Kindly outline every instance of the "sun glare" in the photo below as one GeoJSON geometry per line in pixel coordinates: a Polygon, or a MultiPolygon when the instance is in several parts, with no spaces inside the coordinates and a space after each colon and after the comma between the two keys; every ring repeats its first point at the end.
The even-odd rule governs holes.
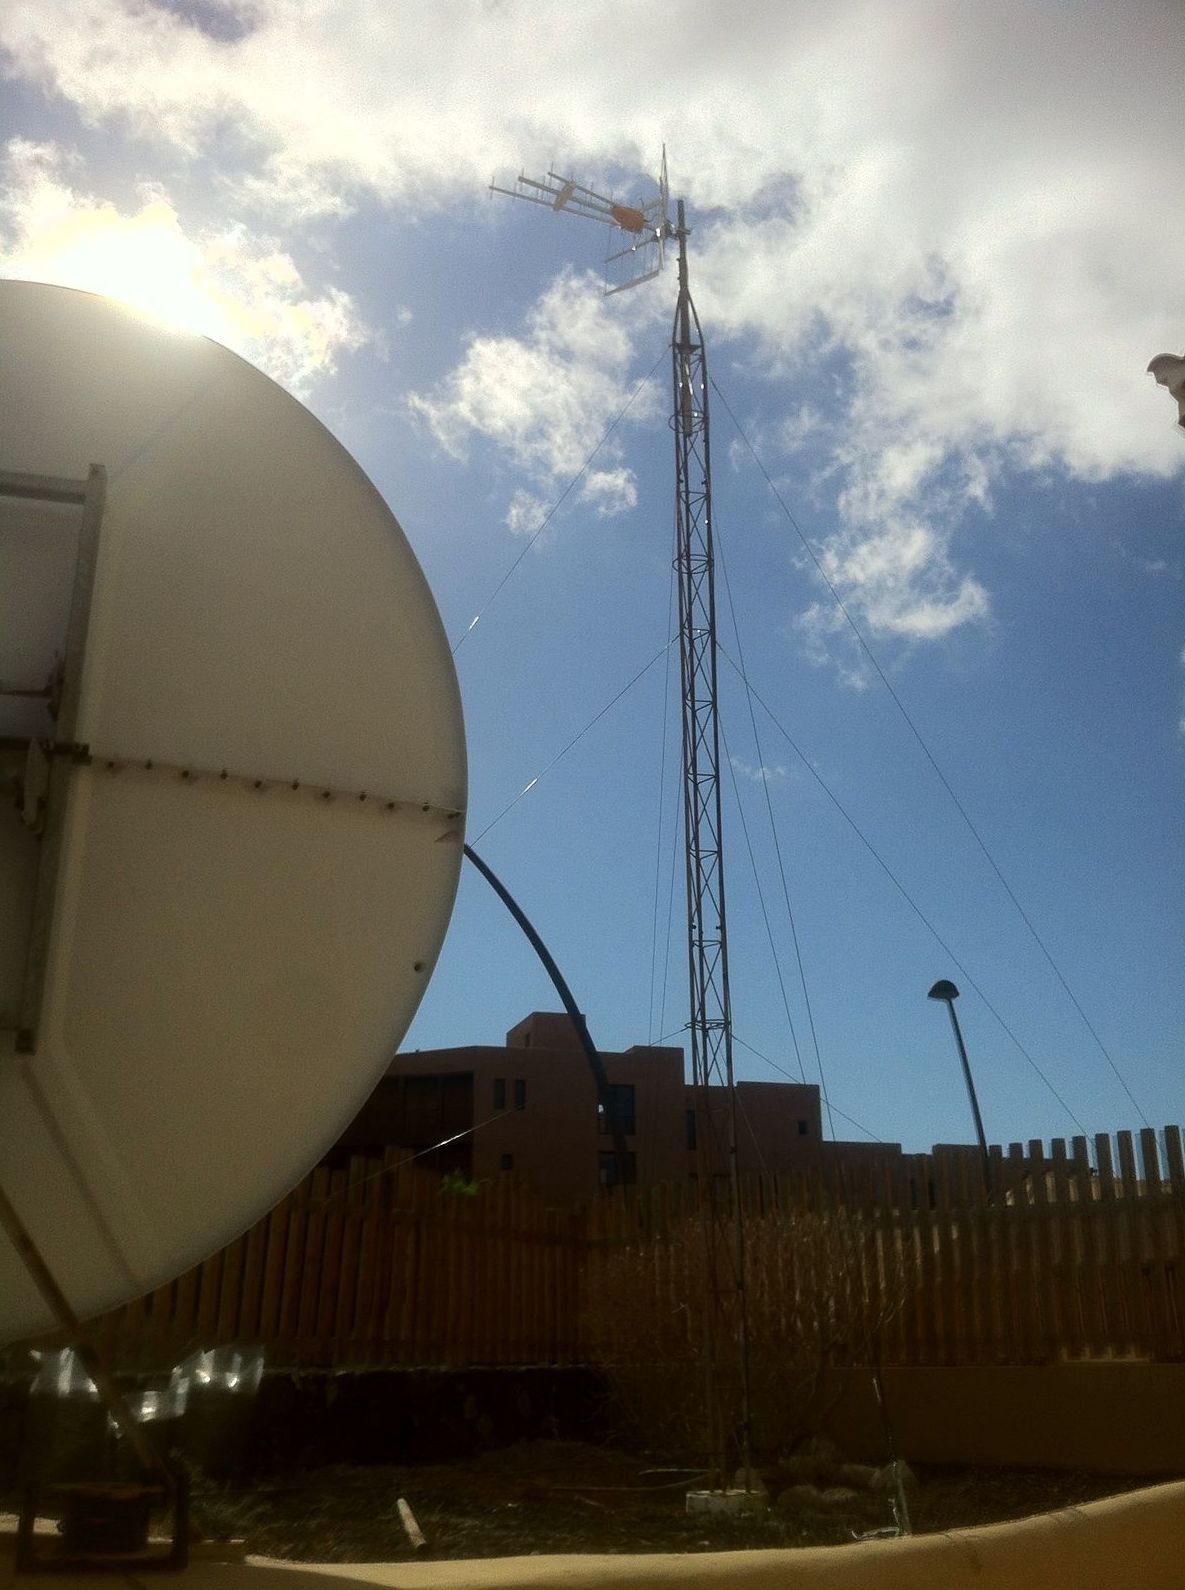
{"type": "Polygon", "coordinates": [[[232,346],[241,341],[243,332],[226,293],[221,290],[203,249],[183,232],[175,211],[165,199],[150,199],[134,216],[121,215],[112,205],[102,204],[57,214],[38,232],[34,247],[25,251],[24,275],[109,296],[172,329],[207,335],[232,346]]]}
{"type": "Polygon", "coordinates": [[[299,395],[318,376],[334,369],[335,353],[361,346],[370,334],[357,317],[351,297],[333,288],[310,292],[290,255],[271,238],[237,222],[188,230],[167,194],[158,189],[143,191],[134,210],[122,211],[109,201],[72,189],[51,151],[29,145],[8,158],[9,187],[0,198],[0,276],[55,284],[101,294],[171,330],[207,336],[236,352],[299,395]]]}

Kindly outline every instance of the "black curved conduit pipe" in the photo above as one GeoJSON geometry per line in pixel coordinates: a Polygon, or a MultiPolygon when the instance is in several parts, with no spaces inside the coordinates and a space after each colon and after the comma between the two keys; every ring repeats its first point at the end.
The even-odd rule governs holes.
{"type": "Polygon", "coordinates": [[[545,968],[572,1022],[594,1078],[599,1105],[610,1132],[617,1166],[618,1185],[627,1185],[628,1151],[605,1067],[589,1033],[584,1015],[580,1011],[567,983],[539,935],[512,895],[492,870],[466,843],[463,852],[496,892],[524,933],[545,968]]]}

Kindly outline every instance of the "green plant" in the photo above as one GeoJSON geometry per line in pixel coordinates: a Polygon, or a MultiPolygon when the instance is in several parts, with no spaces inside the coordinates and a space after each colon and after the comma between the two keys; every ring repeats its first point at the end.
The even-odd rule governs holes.
{"type": "Polygon", "coordinates": [[[482,1183],[467,1178],[462,1170],[454,1170],[442,1175],[440,1186],[441,1193],[446,1196],[474,1198],[480,1193],[482,1183]]]}

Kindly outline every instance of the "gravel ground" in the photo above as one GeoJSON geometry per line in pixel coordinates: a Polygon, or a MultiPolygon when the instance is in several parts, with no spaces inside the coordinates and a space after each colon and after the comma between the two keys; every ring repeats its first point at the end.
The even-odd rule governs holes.
{"type": "MultiPolygon", "coordinates": [[[[886,1495],[867,1490],[828,1502],[807,1496],[784,1510],[744,1522],[687,1516],[683,1496],[696,1477],[653,1458],[578,1443],[539,1441],[490,1452],[468,1462],[437,1466],[331,1467],[256,1487],[195,1485],[194,1514],[208,1535],[243,1536],[252,1553],[304,1561],[399,1561],[413,1556],[396,1509],[399,1496],[407,1498],[436,1558],[470,1558],[520,1554],[664,1552],[839,1544],[859,1533],[893,1525],[886,1495]]],[[[1152,1483],[1145,1477],[1039,1470],[919,1468],[910,1506],[915,1532],[931,1532],[1016,1518],[1081,1503],[1152,1483]]]]}

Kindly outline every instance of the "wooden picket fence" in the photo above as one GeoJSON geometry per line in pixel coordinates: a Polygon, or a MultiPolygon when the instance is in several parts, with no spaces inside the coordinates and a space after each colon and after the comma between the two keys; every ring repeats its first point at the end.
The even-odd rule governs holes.
{"type": "Polygon", "coordinates": [[[98,1346],[123,1368],[154,1368],[177,1362],[193,1351],[229,1343],[264,1346],[269,1363],[288,1367],[421,1366],[581,1362],[579,1290],[584,1243],[582,1214],[550,1209],[528,1188],[504,1178],[471,1194],[443,1189],[440,1177],[415,1169],[402,1151],[390,1150],[384,1159],[355,1158],[347,1170],[318,1169],[264,1219],[225,1249],[162,1288],[92,1324],[89,1331],[98,1346]]]}
{"type": "MultiPolygon", "coordinates": [[[[468,1194],[412,1167],[391,1150],[384,1160],[354,1160],[347,1171],[318,1170],[240,1240],[170,1284],[95,1323],[92,1335],[123,1368],[159,1367],[220,1343],[262,1344],[271,1364],[297,1367],[595,1363],[627,1350],[627,1337],[673,1352],[694,1334],[695,1300],[704,1290],[695,1188],[688,1184],[606,1195],[587,1210],[550,1210],[532,1190],[506,1177],[468,1194]]],[[[1185,1165],[1179,1128],[1143,1133],[992,1148],[987,1187],[975,1156],[909,1156],[894,1164],[826,1167],[748,1180],[742,1188],[748,1236],[750,1305],[772,1340],[807,1341],[830,1361],[859,1360],[874,1351],[886,1365],[1019,1364],[1127,1356],[1185,1360],[1185,1165]]]]}
{"type": "MultiPolygon", "coordinates": [[[[1185,1360],[1185,1169],[1180,1128],[1132,1133],[1086,1139],[991,1148],[986,1186],[978,1156],[907,1156],[894,1164],[826,1167],[754,1180],[744,1186],[749,1315],[770,1343],[802,1341],[827,1362],[866,1361],[872,1354],[888,1365],[1033,1364],[1079,1359],[1138,1357],[1163,1361],[1185,1360]]],[[[614,1297],[614,1308],[599,1311],[598,1356],[606,1359],[651,1340],[659,1352],[675,1352],[698,1336],[695,1299],[704,1293],[693,1189],[678,1186],[590,1211],[597,1240],[588,1261],[599,1273],[591,1295],[614,1297]]]]}

